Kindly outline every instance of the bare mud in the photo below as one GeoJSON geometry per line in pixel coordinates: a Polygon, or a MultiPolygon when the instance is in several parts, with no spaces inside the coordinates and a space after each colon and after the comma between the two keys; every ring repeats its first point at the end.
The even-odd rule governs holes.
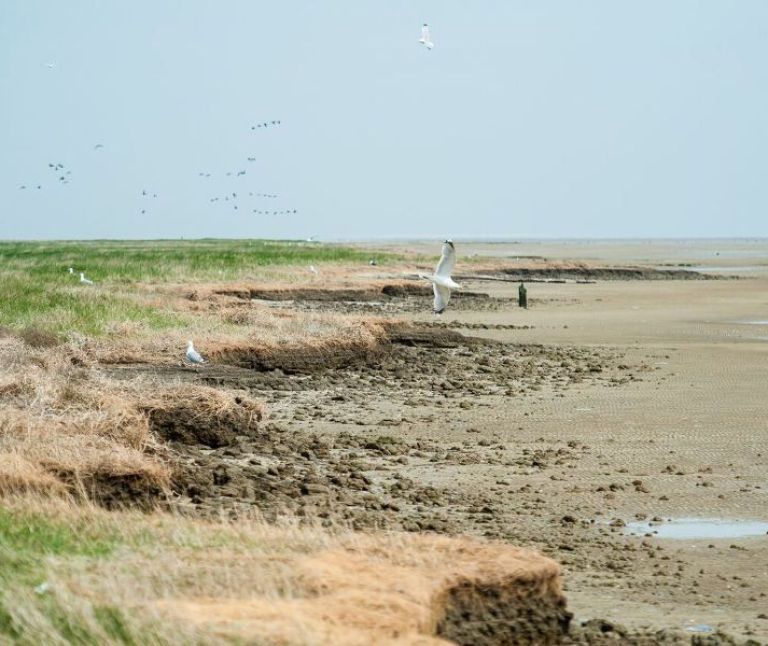
{"type": "Polygon", "coordinates": [[[647,267],[618,267],[580,266],[556,267],[512,267],[504,269],[497,273],[514,281],[533,282],[537,280],[564,280],[569,279],[579,281],[616,280],[620,281],[637,280],[720,280],[726,278],[719,275],[712,275],[689,269],[662,269],[647,267]]]}
{"type": "MultiPolygon", "coordinates": [[[[286,289],[242,288],[216,290],[214,294],[243,301],[258,301],[284,305],[302,311],[331,311],[345,313],[372,314],[379,316],[395,315],[429,310],[433,292],[429,284],[414,281],[410,283],[394,283],[381,286],[355,289],[332,289],[313,287],[286,289]]],[[[507,306],[513,301],[509,298],[493,298],[487,293],[468,290],[453,291],[451,302],[453,309],[472,311],[498,310],[507,306]]]]}
{"type": "MultiPolygon", "coordinates": [[[[159,449],[175,467],[173,505],[184,513],[202,516],[258,511],[270,519],[287,513],[327,524],[485,536],[539,549],[563,565],[570,610],[576,613],[563,644],[747,644],[768,636],[764,608],[767,598],[752,563],[764,553],[758,538],[677,545],[649,536],[627,536],[627,521],[692,515],[705,508],[715,515],[760,518],[760,500],[764,500],[763,404],[764,347],[751,340],[720,336],[711,308],[720,306],[723,320],[756,318],[765,292],[751,281],[699,283],[687,277],[682,280],[608,281],[587,287],[564,284],[538,285],[532,295],[540,306],[524,312],[514,305],[514,286],[501,283],[475,303],[495,302],[495,309],[457,307],[439,321],[391,329],[389,338],[378,347],[336,358],[287,350],[268,357],[228,356],[198,370],[140,365],[107,367],[114,377],[150,373],[158,379],[202,384],[224,390],[244,390],[267,406],[268,415],[253,431],[239,424],[225,444],[214,445],[203,427],[176,439],[161,427],[155,431],[167,440],[159,449]],[[712,629],[699,635],[685,627],[711,623],[712,629]],[[479,339],[457,333],[483,334],[479,339]]],[[[456,617],[467,615],[468,634],[452,634],[458,643],[504,643],[501,620],[496,628],[488,599],[467,610],[479,592],[456,600],[456,617]]],[[[409,299],[424,313],[430,297],[397,294],[382,315],[407,311],[409,299]]],[[[317,306],[338,312],[360,302],[375,309],[380,301],[320,300],[317,306]]],[[[284,306],[302,306],[293,299],[284,306]]]]}

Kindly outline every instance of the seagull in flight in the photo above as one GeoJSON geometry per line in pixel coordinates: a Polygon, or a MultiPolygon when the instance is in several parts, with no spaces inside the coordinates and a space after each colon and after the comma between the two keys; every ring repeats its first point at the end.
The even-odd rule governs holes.
{"type": "Polygon", "coordinates": [[[187,344],[186,357],[191,363],[197,365],[202,364],[207,362],[203,358],[195,349],[192,340],[188,340],[187,344]]]}
{"type": "Polygon", "coordinates": [[[456,259],[454,243],[449,239],[443,243],[441,257],[437,265],[433,275],[427,275],[421,274],[420,277],[430,281],[433,286],[434,297],[433,310],[435,314],[442,314],[446,307],[450,299],[452,289],[457,289],[461,287],[451,279],[451,274],[455,265],[456,259]]]}
{"type": "Polygon", "coordinates": [[[83,272],[81,272],[80,275],[80,281],[79,279],[80,284],[87,285],[94,285],[93,281],[90,280],[86,278],[83,272]]]}
{"type": "Polygon", "coordinates": [[[424,45],[429,51],[434,47],[434,43],[431,41],[428,24],[424,23],[422,27],[421,33],[421,37],[418,42],[424,45]]]}
{"type": "Polygon", "coordinates": [[[49,69],[53,69],[55,67],[55,63],[53,62],[49,62],[45,64],[49,69]]]}
{"type": "Polygon", "coordinates": [[[104,145],[99,143],[99,144],[94,145],[94,150],[98,150],[99,149],[104,148],[104,145]]]}

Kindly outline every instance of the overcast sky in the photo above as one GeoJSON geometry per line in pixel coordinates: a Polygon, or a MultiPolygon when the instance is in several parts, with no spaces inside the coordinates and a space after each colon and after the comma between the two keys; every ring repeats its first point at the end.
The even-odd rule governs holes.
{"type": "Polygon", "coordinates": [[[332,239],[415,237],[687,237],[768,235],[768,5],[765,0],[608,0],[388,1],[304,2],[211,1],[3,0],[0,4],[0,238],[309,237],[332,239]],[[429,22],[436,48],[429,52],[418,44],[421,22],[429,22]],[[282,124],[254,130],[250,126],[274,119],[282,124]],[[295,210],[297,214],[273,215],[272,210],[295,210]],[[64,164],[64,171],[49,169],[48,163],[64,164]]]}

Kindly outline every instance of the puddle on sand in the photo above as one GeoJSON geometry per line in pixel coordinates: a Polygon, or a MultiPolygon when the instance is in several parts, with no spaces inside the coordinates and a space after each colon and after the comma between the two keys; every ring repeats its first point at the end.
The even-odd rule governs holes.
{"type": "Polygon", "coordinates": [[[714,628],[707,624],[696,624],[694,625],[690,625],[685,628],[686,631],[694,633],[710,633],[714,632],[714,628]]]}
{"type": "Polygon", "coordinates": [[[627,522],[624,532],[633,535],[642,535],[650,533],[659,538],[680,539],[702,539],[739,538],[766,535],[768,531],[768,522],[726,519],[679,518],[659,523],[640,522],[636,521],[627,522]]]}

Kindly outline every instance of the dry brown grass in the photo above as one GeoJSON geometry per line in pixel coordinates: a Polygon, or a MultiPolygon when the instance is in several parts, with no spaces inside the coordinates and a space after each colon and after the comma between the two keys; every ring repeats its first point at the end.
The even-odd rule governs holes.
{"type": "Polygon", "coordinates": [[[556,603],[561,597],[559,568],[556,563],[537,554],[498,543],[485,543],[469,539],[422,535],[345,536],[335,544],[296,559],[291,564],[298,582],[291,594],[275,598],[256,596],[219,599],[166,600],[162,605],[169,613],[222,636],[280,644],[329,643],[342,645],[375,644],[449,644],[436,636],[438,624],[444,618],[451,591],[462,585],[511,591],[510,604],[529,596],[543,607],[556,603]]]}
{"type": "Polygon", "coordinates": [[[0,478],[3,493],[29,490],[76,494],[81,493],[92,485],[110,478],[140,480],[157,489],[167,488],[170,471],[167,466],[147,456],[144,450],[151,441],[147,415],[137,408],[135,401],[121,395],[117,388],[94,370],[77,365],[78,351],[71,348],[42,350],[32,348],[18,340],[0,340],[0,478]]]}
{"type": "MultiPolygon", "coordinates": [[[[126,632],[139,637],[144,630],[161,631],[160,643],[187,643],[342,644],[449,644],[435,634],[449,612],[452,592],[461,587],[498,591],[505,605],[533,603],[538,609],[538,623],[548,609],[561,609],[560,569],[553,561],[536,553],[495,542],[427,535],[364,535],[297,524],[287,520],[273,526],[256,519],[201,521],[162,514],[144,515],[126,511],[109,514],[95,507],[51,502],[32,496],[8,498],[6,507],[13,513],[43,517],[82,541],[111,541],[112,549],[96,558],[45,558],[39,578],[49,584],[48,596],[68,615],[82,624],[103,643],[114,643],[95,619],[96,607],[119,608],[125,618],[126,632]]],[[[17,595],[5,605],[16,624],[45,643],[54,643],[57,630],[32,593],[12,587],[7,592],[17,595]]],[[[531,643],[552,643],[549,637],[531,643]]]]}

